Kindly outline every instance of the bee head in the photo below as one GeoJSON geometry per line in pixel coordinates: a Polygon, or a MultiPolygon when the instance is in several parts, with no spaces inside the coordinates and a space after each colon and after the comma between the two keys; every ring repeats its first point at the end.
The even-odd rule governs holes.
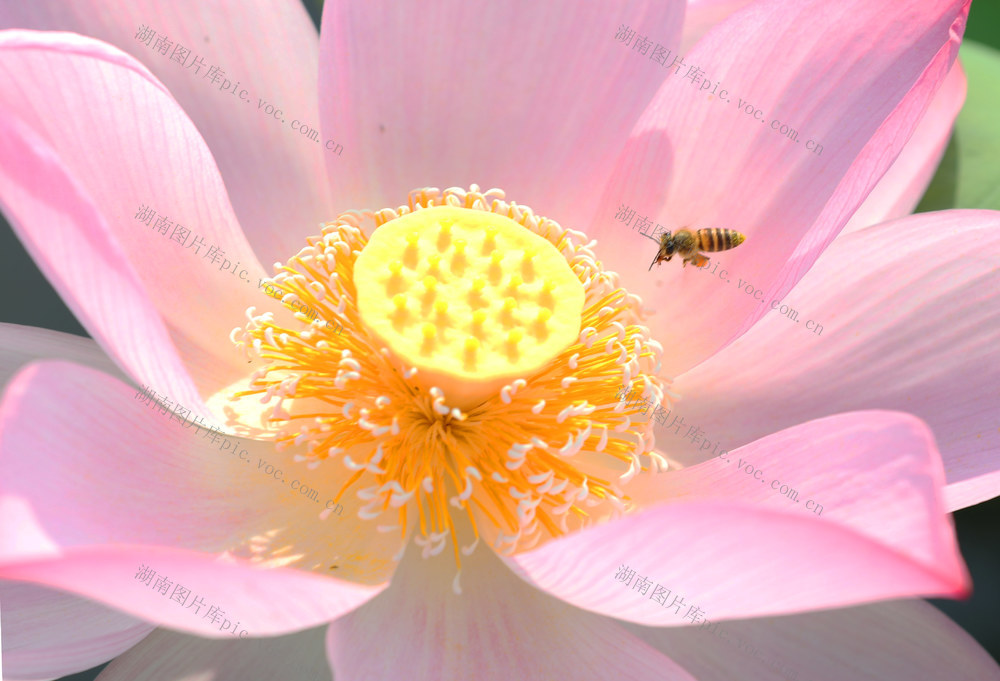
{"type": "Polygon", "coordinates": [[[676,248],[671,232],[668,231],[661,234],[659,242],[660,246],[658,251],[654,259],[649,268],[650,271],[653,265],[665,260],[669,261],[675,252],[676,248]]]}
{"type": "Polygon", "coordinates": [[[660,249],[659,253],[667,257],[671,257],[675,253],[676,249],[674,238],[672,236],[671,232],[667,231],[660,236],[660,249]]]}

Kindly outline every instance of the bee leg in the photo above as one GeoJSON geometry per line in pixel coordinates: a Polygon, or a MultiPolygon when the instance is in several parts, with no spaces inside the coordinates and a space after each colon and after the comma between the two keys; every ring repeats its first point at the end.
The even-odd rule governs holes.
{"type": "Polygon", "coordinates": [[[708,265],[710,259],[699,253],[695,255],[691,263],[700,268],[708,265]]]}

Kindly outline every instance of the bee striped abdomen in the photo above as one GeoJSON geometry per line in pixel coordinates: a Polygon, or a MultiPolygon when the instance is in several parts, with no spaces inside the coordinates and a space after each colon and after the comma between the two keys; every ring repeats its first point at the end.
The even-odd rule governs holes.
{"type": "Polygon", "coordinates": [[[745,240],[745,236],[736,230],[720,228],[707,228],[698,230],[699,250],[710,252],[714,252],[726,250],[736,247],[745,240]]]}

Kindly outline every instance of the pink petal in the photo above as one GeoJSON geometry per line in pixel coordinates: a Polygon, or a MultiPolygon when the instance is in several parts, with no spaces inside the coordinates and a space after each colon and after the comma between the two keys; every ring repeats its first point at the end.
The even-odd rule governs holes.
{"type": "MultiPolygon", "coordinates": [[[[63,362],[42,362],[29,365],[8,384],[0,408],[0,463],[4,472],[2,487],[5,499],[25,504],[42,534],[51,538],[57,547],[83,546],[108,541],[173,545],[205,550],[222,550],[240,530],[262,515],[259,495],[266,490],[248,464],[231,466],[233,454],[197,435],[199,429],[184,426],[135,399],[136,390],[94,370],[63,362]],[[220,505],[235,487],[243,491],[232,499],[232,508],[220,513],[220,505]],[[166,516],[157,512],[157,506],[173,506],[180,497],[186,503],[166,516]],[[126,456],[136,461],[124,467],[120,461],[126,456]],[[213,523],[203,523],[204,517],[213,517],[213,523]]],[[[20,551],[6,558],[20,558],[46,548],[40,544],[31,551],[23,542],[20,551]]],[[[17,533],[29,528],[23,523],[17,533]]]]}
{"type": "Polygon", "coordinates": [[[0,601],[3,605],[3,657],[5,678],[34,679],[55,678],[74,673],[99,665],[130,648],[149,634],[153,626],[82,598],[24,583],[0,582],[0,601]]]}
{"type": "Polygon", "coordinates": [[[117,367],[92,339],[52,330],[6,323],[0,323],[0,387],[5,386],[21,368],[33,361],[41,359],[62,359],[94,368],[113,376],[124,382],[128,380],[127,376],[117,367]]]}
{"type": "MultiPolygon", "coordinates": [[[[158,325],[156,308],[170,325],[183,355],[212,354],[230,381],[245,369],[228,336],[249,305],[277,307],[254,288],[264,272],[249,248],[234,217],[212,157],[191,122],[159,83],[131,58],[102,43],[73,34],[8,31],[0,34],[0,65],[8,75],[0,84],[4,174],[0,175],[0,198],[16,232],[83,325],[133,376],[165,387],[172,374],[184,374],[168,356],[155,379],[139,365],[149,350],[136,348],[154,328],[137,330],[133,314],[145,325],[158,325]],[[191,229],[189,247],[200,237],[199,254],[133,218],[142,204],[191,229]],[[217,245],[226,254],[217,266],[206,257],[210,245],[217,245]],[[242,264],[241,276],[220,267],[242,264]]],[[[210,377],[200,376],[199,387],[206,391],[210,377]]]]}
{"type": "Polygon", "coordinates": [[[681,471],[664,473],[642,484],[638,478],[625,491],[644,503],[655,492],[668,503],[568,536],[512,558],[529,582],[582,608],[649,625],[674,626],[689,624],[685,614],[651,600],[653,588],[646,596],[614,579],[623,564],[685,599],[685,608],[699,606],[710,620],[792,613],[858,604],[871,600],[924,595],[967,596],[970,586],[949,519],[943,512],[940,490],[942,475],[930,433],[918,420],[906,415],[874,412],[839,416],[798,426],[730,453],[731,466],[720,460],[681,471]],[[807,503],[795,504],[769,488],[775,479],[795,487],[807,503]],[[764,472],[761,477],[744,472],[747,460],[764,472]],[[823,506],[819,516],[809,507],[808,500],[823,506]]]}
{"type": "Polygon", "coordinates": [[[291,491],[284,476],[260,472],[260,456],[323,492],[340,490],[337,478],[322,479],[286,465],[270,444],[234,439],[247,450],[238,453],[228,437],[213,441],[139,404],[132,389],[94,371],[59,362],[32,364],[10,382],[0,410],[0,575],[78,593],[150,621],[193,632],[223,635],[185,609],[168,607],[168,597],[133,579],[141,563],[200,594],[240,619],[253,636],[281,633],[325,622],[360,604],[380,589],[335,579],[325,563],[348,549],[373,553],[399,550],[399,538],[360,530],[361,521],[348,515],[318,522],[323,506],[291,491]]]}
{"type": "Polygon", "coordinates": [[[688,0],[681,43],[679,50],[679,54],[687,54],[691,49],[709,30],[732,14],[749,4],[753,0],[688,0]]]}
{"type": "Polygon", "coordinates": [[[0,196],[7,204],[6,214],[41,268],[83,325],[88,328],[97,341],[132,377],[167,389],[184,400],[197,414],[206,415],[208,411],[178,354],[167,329],[147,295],[138,274],[131,269],[124,254],[112,243],[106,224],[97,213],[78,185],[62,172],[52,149],[44,145],[35,134],[17,120],[0,116],[0,156],[5,162],[16,156],[16,165],[0,162],[0,196]],[[80,231],[67,231],[58,227],[72,219],[80,231]]]}
{"type": "Polygon", "coordinates": [[[261,562],[288,564],[371,584],[387,581],[395,567],[390,559],[403,547],[399,535],[372,531],[372,524],[357,517],[358,500],[346,495],[338,512],[333,501],[354,472],[344,467],[322,467],[314,471],[293,460],[294,450],[277,452],[273,443],[211,433],[212,420],[191,423],[182,410],[174,415],[170,395],[157,395],[164,407],[148,406],[138,399],[137,391],[95,371],[58,361],[31,365],[10,383],[0,409],[0,423],[8,424],[0,436],[0,463],[9,474],[1,488],[8,493],[8,515],[21,519],[16,531],[2,538],[11,542],[6,556],[55,555],[59,548],[113,542],[178,546],[196,551],[225,552],[261,562]],[[123,445],[130,450],[139,442],[143,456],[124,468],[120,465],[123,445]],[[178,498],[187,499],[183,508],[166,516],[157,513],[156,505],[173,506],[178,498]],[[112,480],[92,478],[95,466],[117,472],[112,480]],[[304,485],[317,493],[306,497],[300,490],[304,485]],[[36,451],[46,451],[46,458],[35,457],[36,451]],[[371,559],[354,560],[354,553],[371,559]]]}
{"type": "Polygon", "coordinates": [[[956,119],[965,99],[967,83],[960,61],[956,59],[941,87],[934,96],[926,113],[894,162],[850,220],[841,235],[862,229],[871,225],[909,215],[917,205],[927,188],[945,152],[956,119]]]}
{"type": "Polygon", "coordinates": [[[454,557],[449,550],[425,561],[415,545],[410,546],[389,588],[367,604],[330,625],[326,647],[337,679],[405,679],[409,681],[454,681],[474,678],[478,681],[547,681],[551,679],[593,679],[597,670],[613,670],[613,678],[638,681],[693,680],[683,669],[626,633],[618,623],[576,609],[524,584],[486,547],[481,546],[469,557],[462,556],[461,595],[456,595],[451,588],[455,572],[454,557]]]}
{"type": "MultiPolygon", "coordinates": [[[[963,569],[954,550],[954,532],[945,515],[943,499],[944,473],[931,431],[915,417],[897,412],[871,411],[840,414],[797,425],[726,453],[723,447],[710,462],[662,475],[638,475],[624,490],[643,506],[672,499],[745,501],[786,512],[827,519],[892,548],[916,562],[938,567],[958,580],[963,569]]],[[[679,439],[674,433],[658,443],[669,455],[671,444],[679,439]]]]}
{"type": "Polygon", "coordinates": [[[682,664],[701,681],[732,679],[743,681],[774,681],[778,679],[802,679],[810,681],[909,681],[916,679],[946,679],[950,681],[997,681],[1000,677],[1000,668],[973,638],[931,605],[920,601],[903,601],[785,617],[729,622],[719,626],[676,628],[654,628],[632,625],[626,627],[649,644],[682,664]]]}
{"type": "Polygon", "coordinates": [[[852,0],[832,5],[824,0],[789,3],[779,0],[761,0],[748,6],[708,32],[684,62],[701,68],[712,83],[723,82],[729,101],[702,92],[682,77],[670,77],[634,129],[588,234],[606,245],[598,252],[609,269],[621,272],[623,284],[657,310],[648,325],[668,350],[663,371],[669,376],[690,368],[742,333],[762,314],[753,298],[736,287],[720,288],[716,278],[674,262],[660,266],[654,276],[636,266],[636,259],[651,263],[657,245],[612,218],[623,203],[671,231],[684,226],[734,228],[746,234],[748,240],[736,250],[711,257],[730,273],[732,283],[749,284],[770,299],[785,294],[837,234],[902,148],[955,58],[968,6],[967,0],[925,1],[916,6],[883,0],[852,0]],[[801,134],[797,144],[769,128],[771,121],[787,122],[801,134]],[[759,120],[736,109],[742,99],[761,110],[759,120]],[[811,139],[824,146],[821,156],[805,148],[811,139]]]}
{"type": "Polygon", "coordinates": [[[113,661],[100,675],[100,681],[149,681],[210,679],[214,681],[273,681],[278,678],[299,681],[333,681],[332,673],[326,658],[324,642],[325,628],[316,628],[294,634],[271,638],[217,641],[205,639],[164,630],[157,630],[138,645],[113,661]]]}
{"type": "Polygon", "coordinates": [[[416,188],[478,185],[505,189],[508,199],[527,205],[568,228],[582,229],[592,218],[596,202],[629,131],[664,77],[664,68],[613,38],[623,23],[655,43],[674,46],[680,35],[683,3],[642,0],[588,2],[553,0],[542,3],[497,3],[484,0],[441,0],[432,7],[384,0],[360,3],[343,0],[325,2],[320,51],[322,134],[345,140],[365,153],[348,154],[346,143],[343,158],[327,159],[332,185],[355,201],[354,207],[381,208],[405,203],[408,192],[416,188]]]}
{"type": "MultiPolygon", "coordinates": [[[[679,377],[673,388],[683,397],[675,409],[690,424],[697,424],[710,440],[731,449],[789,425],[845,410],[890,409],[911,412],[929,424],[941,451],[947,476],[946,508],[951,511],[1000,495],[1000,431],[995,419],[1000,366],[995,360],[1000,317],[994,313],[1000,303],[1000,219],[994,211],[957,210],[916,215],[838,238],[783,303],[794,309],[795,321],[774,310],[741,339],[700,366],[679,377]]],[[[657,443],[670,449],[675,459],[688,463],[704,458],[686,442],[663,431],[657,443]]]]}
{"type": "Polygon", "coordinates": [[[379,589],[336,580],[289,568],[261,568],[233,559],[223,562],[217,557],[178,549],[167,549],[155,546],[118,544],[96,547],[68,549],[58,558],[0,563],[0,578],[26,581],[68,591],[111,606],[126,613],[160,625],[210,638],[229,638],[246,631],[245,636],[258,637],[287,633],[318,625],[352,610],[372,597],[379,589]],[[168,578],[166,595],[135,578],[143,565],[168,578]],[[183,604],[168,597],[172,594],[181,599],[184,594],[173,589],[178,584],[191,592],[183,604]],[[212,621],[208,612],[214,606],[221,610],[226,621],[212,621]]]}
{"type": "MultiPolygon", "coordinates": [[[[100,39],[133,56],[166,86],[203,136],[218,164],[235,212],[250,242],[265,264],[288,257],[302,248],[304,237],[315,233],[317,223],[333,218],[327,193],[322,146],[290,129],[294,119],[316,128],[319,124],[316,90],[318,35],[301,3],[271,0],[249,3],[196,3],[183,9],[152,0],[104,0],[98,12],[91,0],[40,0],[26,3],[5,3],[0,9],[0,27],[69,31],[100,39]],[[156,32],[148,46],[135,37],[143,26],[156,32]],[[174,45],[165,56],[152,48],[164,36],[174,45]],[[279,118],[264,113],[268,102],[284,112],[279,118]],[[191,50],[185,65],[170,58],[183,59],[176,44],[191,50]],[[216,84],[206,77],[213,66],[223,71],[216,84]],[[258,109],[258,98],[265,100],[264,108],[258,109]]],[[[131,153],[148,158],[151,165],[161,162],[155,150],[138,143],[131,153]]],[[[161,207],[168,215],[172,206],[161,207]]]]}

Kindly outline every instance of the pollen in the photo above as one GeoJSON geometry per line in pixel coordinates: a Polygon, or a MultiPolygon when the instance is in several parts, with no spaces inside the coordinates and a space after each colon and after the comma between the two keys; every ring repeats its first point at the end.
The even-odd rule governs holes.
{"type": "Polygon", "coordinates": [[[627,512],[633,506],[620,487],[638,473],[665,470],[666,462],[656,451],[649,408],[622,400],[627,393],[668,408],[669,382],[658,375],[662,349],[643,324],[642,300],[619,287],[617,274],[602,270],[584,236],[511,201],[497,188],[482,193],[475,184],[469,189],[425,189],[411,192],[407,205],[373,211],[348,211],[325,225],[303,250],[278,269],[274,282],[344,328],[337,335],[298,314],[289,322],[248,309],[246,326],[233,330],[232,340],[259,368],[229,399],[265,403],[261,421],[290,461],[310,468],[347,467],[334,502],[353,494],[358,517],[415,537],[427,557],[451,543],[457,565],[483,538],[500,553],[512,553],[627,512]],[[471,532],[472,545],[460,547],[459,527],[471,532]]]}

